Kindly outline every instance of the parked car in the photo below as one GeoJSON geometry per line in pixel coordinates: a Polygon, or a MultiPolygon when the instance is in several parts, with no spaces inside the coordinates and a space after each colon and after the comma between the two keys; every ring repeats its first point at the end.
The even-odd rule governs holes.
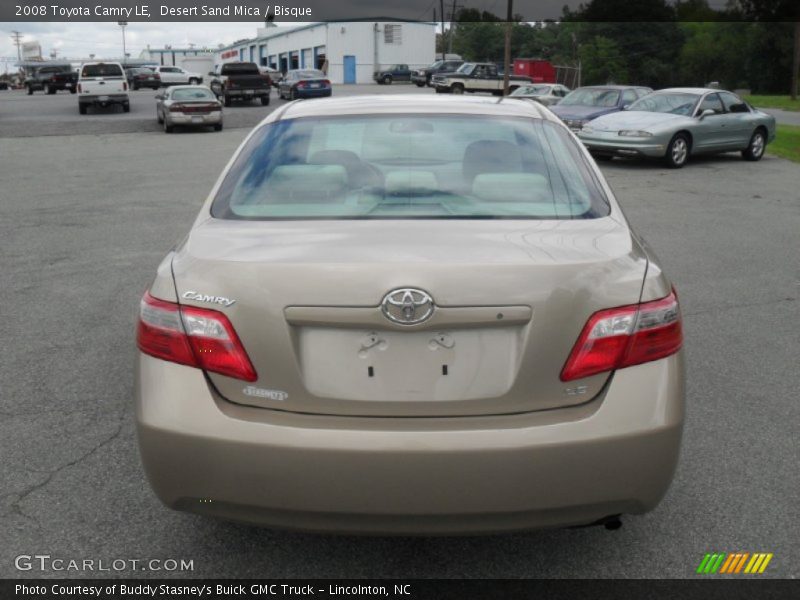
{"type": "Polygon", "coordinates": [[[143,87],[148,87],[154,89],[161,87],[161,81],[159,73],[150,68],[130,68],[125,70],[127,79],[130,89],[137,90],[143,87]]]}
{"type": "Polygon", "coordinates": [[[277,88],[280,82],[283,78],[283,73],[277,69],[267,66],[261,66],[259,68],[262,74],[268,76],[270,81],[270,86],[277,88]]]}
{"type": "Polygon", "coordinates": [[[187,236],[164,258],[140,304],[134,414],[146,477],[162,502],[174,509],[280,527],[382,533],[480,532],[587,524],[620,525],[619,514],[651,511],[668,490],[678,459],[684,413],[684,377],[681,316],[676,295],[657,258],[631,227],[601,172],[576,138],[542,105],[516,100],[382,95],[290,104],[273,112],[251,132],[222,173],[187,236]]]}
{"type": "Polygon", "coordinates": [[[77,79],[77,75],[70,64],[64,64],[62,65],[50,65],[39,67],[26,67],[28,74],[25,79],[24,84],[29,96],[35,92],[41,90],[48,94],[54,94],[61,90],[66,90],[73,94],[76,93],[77,79]]]}
{"type": "Polygon", "coordinates": [[[561,101],[570,91],[567,87],[560,84],[534,84],[532,85],[524,85],[516,89],[510,96],[516,98],[528,99],[536,101],[546,106],[554,105],[561,101]]]}
{"type": "Polygon", "coordinates": [[[174,66],[154,66],[148,68],[152,68],[153,72],[159,75],[160,81],[162,86],[179,85],[187,84],[196,85],[203,82],[203,75],[188,71],[180,67],[174,66]]]}
{"type": "Polygon", "coordinates": [[[87,114],[88,106],[100,106],[105,107],[109,106],[120,105],[125,113],[130,111],[130,104],[128,92],[128,85],[121,63],[88,62],[81,65],[77,87],[78,97],[78,105],[80,114],[87,114]]]}
{"type": "Polygon", "coordinates": [[[307,98],[328,96],[332,96],[332,86],[330,81],[322,71],[309,69],[289,70],[286,75],[279,85],[279,97],[291,100],[302,98],[307,98]]]}
{"type": "Polygon", "coordinates": [[[405,82],[411,81],[412,72],[409,68],[407,64],[394,64],[384,69],[380,69],[373,72],[373,80],[382,85],[391,85],[394,81],[405,82]]]}
{"type": "Polygon", "coordinates": [[[7,81],[3,80],[0,80],[0,90],[7,90],[11,89],[11,84],[7,81]]]}
{"type": "Polygon", "coordinates": [[[165,133],[172,133],[175,126],[213,127],[215,131],[221,131],[223,127],[223,118],[222,105],[212,91],[204,86],[190,86],[172,86],[156,94],[156,110],[158,123],[163,124],[165,133]]]}
{"type": "Polygon", "coordinates": [[[571,92],[556,105],[552,107],[552,111],[564,121],[572,131],[579,131],[585,124],[593,119],[606,114],[619,111],[644,96],[652,92],[651,88],[636,86],[604,85],[606,86],[592,86],[579,88],[571,92]]]}
{"type": "Polygon", "coordinates": [[[209,73],[211,77],[210,88],[218,97],[223,99],[225,106],[231,106],[234,100],[250,102],[254,99],[259,99],[262,105],[268,105],[270,100],[271,87],[255,63],[249,62],[229,62],[221,65],[216,71],[209,73]]]}
{"type": "Polygon", "coordinates": [[[691,155],[722,152],[739,151],[746,160],[757,161],[762,158],[766,145],[775,139],[776,122],[774,117],[753,108],[732,92],[709,88],[672,88],[655,92],[635,102],[626,110],[598,118],[585,125],[578,135],[585,145],[598,159],[609,159],[615,156],[663,158],[669,167],[678,168],[684,166],[691,155]]]}
{"type": "MultiPolygon", "coordinates": [[[[462,94],[466,92],[489,92],[496,95],[502,95],[504,90],[504,76],[498,72],[497,65],[490,63],[465,63],[453,73],[441,73],[432,76],[431,81],[437,93],[443,93],[462,94]]],[[[511,75],[509,81],[509,89],[512,93],[521,85],[533,83],[530,77],[511,75]]]]}
{"type": "Polygon", "coordinates": [[[431,86],[431,79],[433,75],[445,73],[451,73],[457,70],[464,62],[463,60],[438,60],[425,68],[416,70],[411,73],[411,81],[419,87],[431,86]]]}

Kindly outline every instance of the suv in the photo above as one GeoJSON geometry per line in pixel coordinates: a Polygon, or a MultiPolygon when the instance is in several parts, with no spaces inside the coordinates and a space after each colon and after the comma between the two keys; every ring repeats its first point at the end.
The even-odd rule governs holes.
{"type": "Polygon", "coordinates": [[[153,89],[158,89],[161,85],[160,75],[152,70],[151,68],[145,68],[136,67],[134,68],[126,68],[126,76],[131,90],[137,90],[141,87],[149,87],[153,89]]]}
{"type": "Polygon", "coordinates": [[[390,85],[395,81],[411,81],[411,71],[407,64],[396,64],[384,69],[373,72],[373,80],[380,84],[390,85]]]}
{"type": "Polygon", "coordinates": [[[180,67],[174,66],[154,66],[150,68],[159,76],[163,86],[188,84],[193,85],[201,84],[204,78],[200,74],[188,71],[180,67]]]}
{"type": "Polygon", "coordinates": [[[433,75],[452,72],[455,72],[465,62],[462,60],[438,60],[429,66],[412,72],[411,81],[419,87],[431,86],[431,79],[433,75]]]}
{"type": "Polygon", "coordinates": [[[251,62],[229,62],[221,65],[217,71],[209,73],[211,79],[208,85],[218,98],[222,98],[226,107],[231,106],[234,99],[245,101],[250,101],[256,98],[260,99],[262,105],[268,105],[270,101],[271,82],[267,76],[263,75],[256,64],[251,62]]]}
{"type": "Polygon", "coordinates": [[[77,90],[79,95],[78,102],[80,114],[86,114],[89,106],[109,106],[117,104],[121,105],[124,112],[130,112],[130,104],[128,92],[128,85],[122,65],[118,63],[91,62],[83,64],[80,69],[77,90]]]}

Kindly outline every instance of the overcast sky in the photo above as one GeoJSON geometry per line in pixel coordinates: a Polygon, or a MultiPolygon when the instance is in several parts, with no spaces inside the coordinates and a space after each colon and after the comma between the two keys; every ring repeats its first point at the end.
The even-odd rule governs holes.
{"type": "MultiPolygon", "coordinates": [[[[106,57],[122,57],[122,38],[121,29],[115,22],[77,23],[55,22],[0,22],[0,59],[6,61],[10,71],[18,53],[10,35],[13,29],[24,34],[23,41],[38,41],[41,45],[43,54],[47,57],[52,50],[56,50],[59,58],[84,58],[91,54],[106,57]]],[[[220,43],[227,44],[242,38],[255,37],[259,22],[204,23],[194,22],[131,22],[126,29],[126,45],[131,57],[136,57],[149,44],[154,48],[163,48],[166,43],[178,48],[192,43],[199,47],[207,46],[214,48],[220,43]]],[[[0,71],[5,69],[5,65],[0,64],[0,71]]]]}

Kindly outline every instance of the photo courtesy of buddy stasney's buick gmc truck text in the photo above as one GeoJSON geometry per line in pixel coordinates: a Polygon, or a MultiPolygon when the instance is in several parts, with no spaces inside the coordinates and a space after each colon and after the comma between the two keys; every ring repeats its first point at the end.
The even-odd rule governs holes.
{"type": "Polygon", "coordinates": [[[131,7],[113,7],[96,4],[92,6],[64,6],[50,3],[15,4],[15,17],[49,17],[61,19],[78,19],[82,17],[101,17],[126,19],[160,17],[227,17],[231,16],[250,17],[263,17],[270,16],[296,19],[301,18],[311,18],[311,8],[280,5],[251,6],[243,4],[239,5],[215,6],[202,5],[189,7],[178,7],[144,4],[131,7]]]}

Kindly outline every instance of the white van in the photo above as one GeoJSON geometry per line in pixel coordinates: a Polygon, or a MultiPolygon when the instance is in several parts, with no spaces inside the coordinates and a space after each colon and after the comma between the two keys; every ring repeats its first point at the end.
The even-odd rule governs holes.
{"type": "Polygon", "coordinates": [[[77,86],[79,109],[80,114],[86,114],[89,106],[108,106],[116,104],[121,104],[124,112],[130,112],[130,105],[127,79],[121,63],[113,63],[91,62],[82,64],[79,73],[79,77],[77,86]]]}

